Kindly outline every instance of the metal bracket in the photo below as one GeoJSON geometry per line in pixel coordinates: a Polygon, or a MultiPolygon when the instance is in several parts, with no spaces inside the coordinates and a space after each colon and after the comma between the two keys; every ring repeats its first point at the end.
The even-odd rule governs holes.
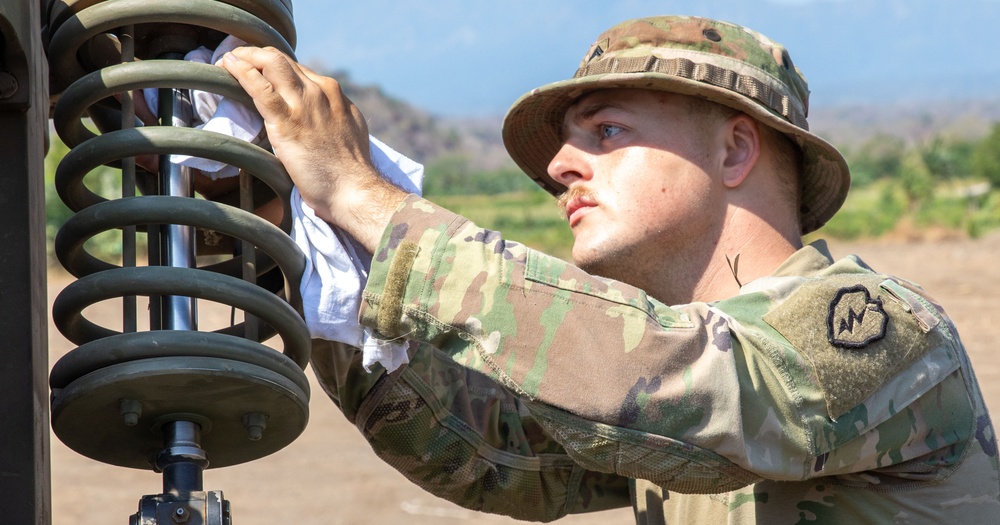
{"type": "Polygon", "coordinates": [[[19,2],[1,2],[0,7],[0,110],[22,110],[30,107],[30,72],[26,50],[36,48],[27,39],[39,38],[39,28],[31,27],[26,22],[30,18],[26,15],[29,7],[19,2]]]}
{"type": "Polygon", "coordinates": [[[145,496],[140,500],[138,512],[130,517],[129,525],[232,525],[229,501],[225,500],[222,491],[199,491],[187,493],[182,496],[170,494],[149,495],[145,496]]]}

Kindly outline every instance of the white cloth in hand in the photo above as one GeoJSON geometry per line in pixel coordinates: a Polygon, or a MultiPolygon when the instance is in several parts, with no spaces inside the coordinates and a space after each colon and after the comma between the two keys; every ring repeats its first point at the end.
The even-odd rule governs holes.
{"type": "MultiPolygon", "coordinates": [[[[342,342],[363,349],[363,365],[367,371],[374,363],[381,363],[390,373],[408,360],[405,340],[380,341],[368,330],[362,328],[358,322],[361,294],[367,282],[370,257],[346,232],[331,227],[323,220],[316,216],[314,210],[304,203],[296,188],[291,199],[293,223],[292,237],[306,256],[306,267],[300,287],[306,323],[311,337],[342,342]]],[[[378,171],[388,180],[409,193],[421,194],[423,166],[400,154],[374,138],[370,137],[372,161],[378,171]]]]}

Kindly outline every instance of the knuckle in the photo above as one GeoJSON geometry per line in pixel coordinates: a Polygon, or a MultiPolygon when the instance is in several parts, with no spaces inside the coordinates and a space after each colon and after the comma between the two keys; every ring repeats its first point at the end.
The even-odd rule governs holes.
{"type": "Polygon", "coordinates": [[[319,81],[320,85],[325,91],[332,92],[341,92],[341,85],[336,79],[325,77],[319,81]]]}

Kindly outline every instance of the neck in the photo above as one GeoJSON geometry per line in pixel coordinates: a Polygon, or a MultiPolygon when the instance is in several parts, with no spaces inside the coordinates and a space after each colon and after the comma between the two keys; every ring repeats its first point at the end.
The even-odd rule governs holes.
{"type": "Polygon", "coordinates": [[[709,302],[724,299],[738,294],[741,286],[759,278],[769,275],[803,245],[796,228],[777,229],[763,219],[742,209],[737,209],[729,219],[705,269],[693,291],[692,301],[709,302]]]}
{"type": "Polygon", "coordinates": [[[738,295],[741,286],[761,277],[768,276],[803,244],[794,223],[781,232],[763,219],[745,210],[737,209],[727,218],[714,243],[696,243],[681,251],[685,255],[672,259],[669,265],[650,265],[648,273],[641,268],[631,267],[629,275],[613,276],[639,287],[666,304],[685,304],[693,302],[713,302],[738,295]]]}

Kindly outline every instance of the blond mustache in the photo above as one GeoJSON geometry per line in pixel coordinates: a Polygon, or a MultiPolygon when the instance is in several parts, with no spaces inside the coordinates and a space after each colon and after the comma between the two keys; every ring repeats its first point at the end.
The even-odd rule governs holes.
{"type": "Polygon", "coordinates": [[[563,211],[565,215],[569,202],[575,198],[582,198],[586,197],[590,200],[595,200],[593,192],[580,186],[574,186],[557,197],[557,204],[563,211]]]}

